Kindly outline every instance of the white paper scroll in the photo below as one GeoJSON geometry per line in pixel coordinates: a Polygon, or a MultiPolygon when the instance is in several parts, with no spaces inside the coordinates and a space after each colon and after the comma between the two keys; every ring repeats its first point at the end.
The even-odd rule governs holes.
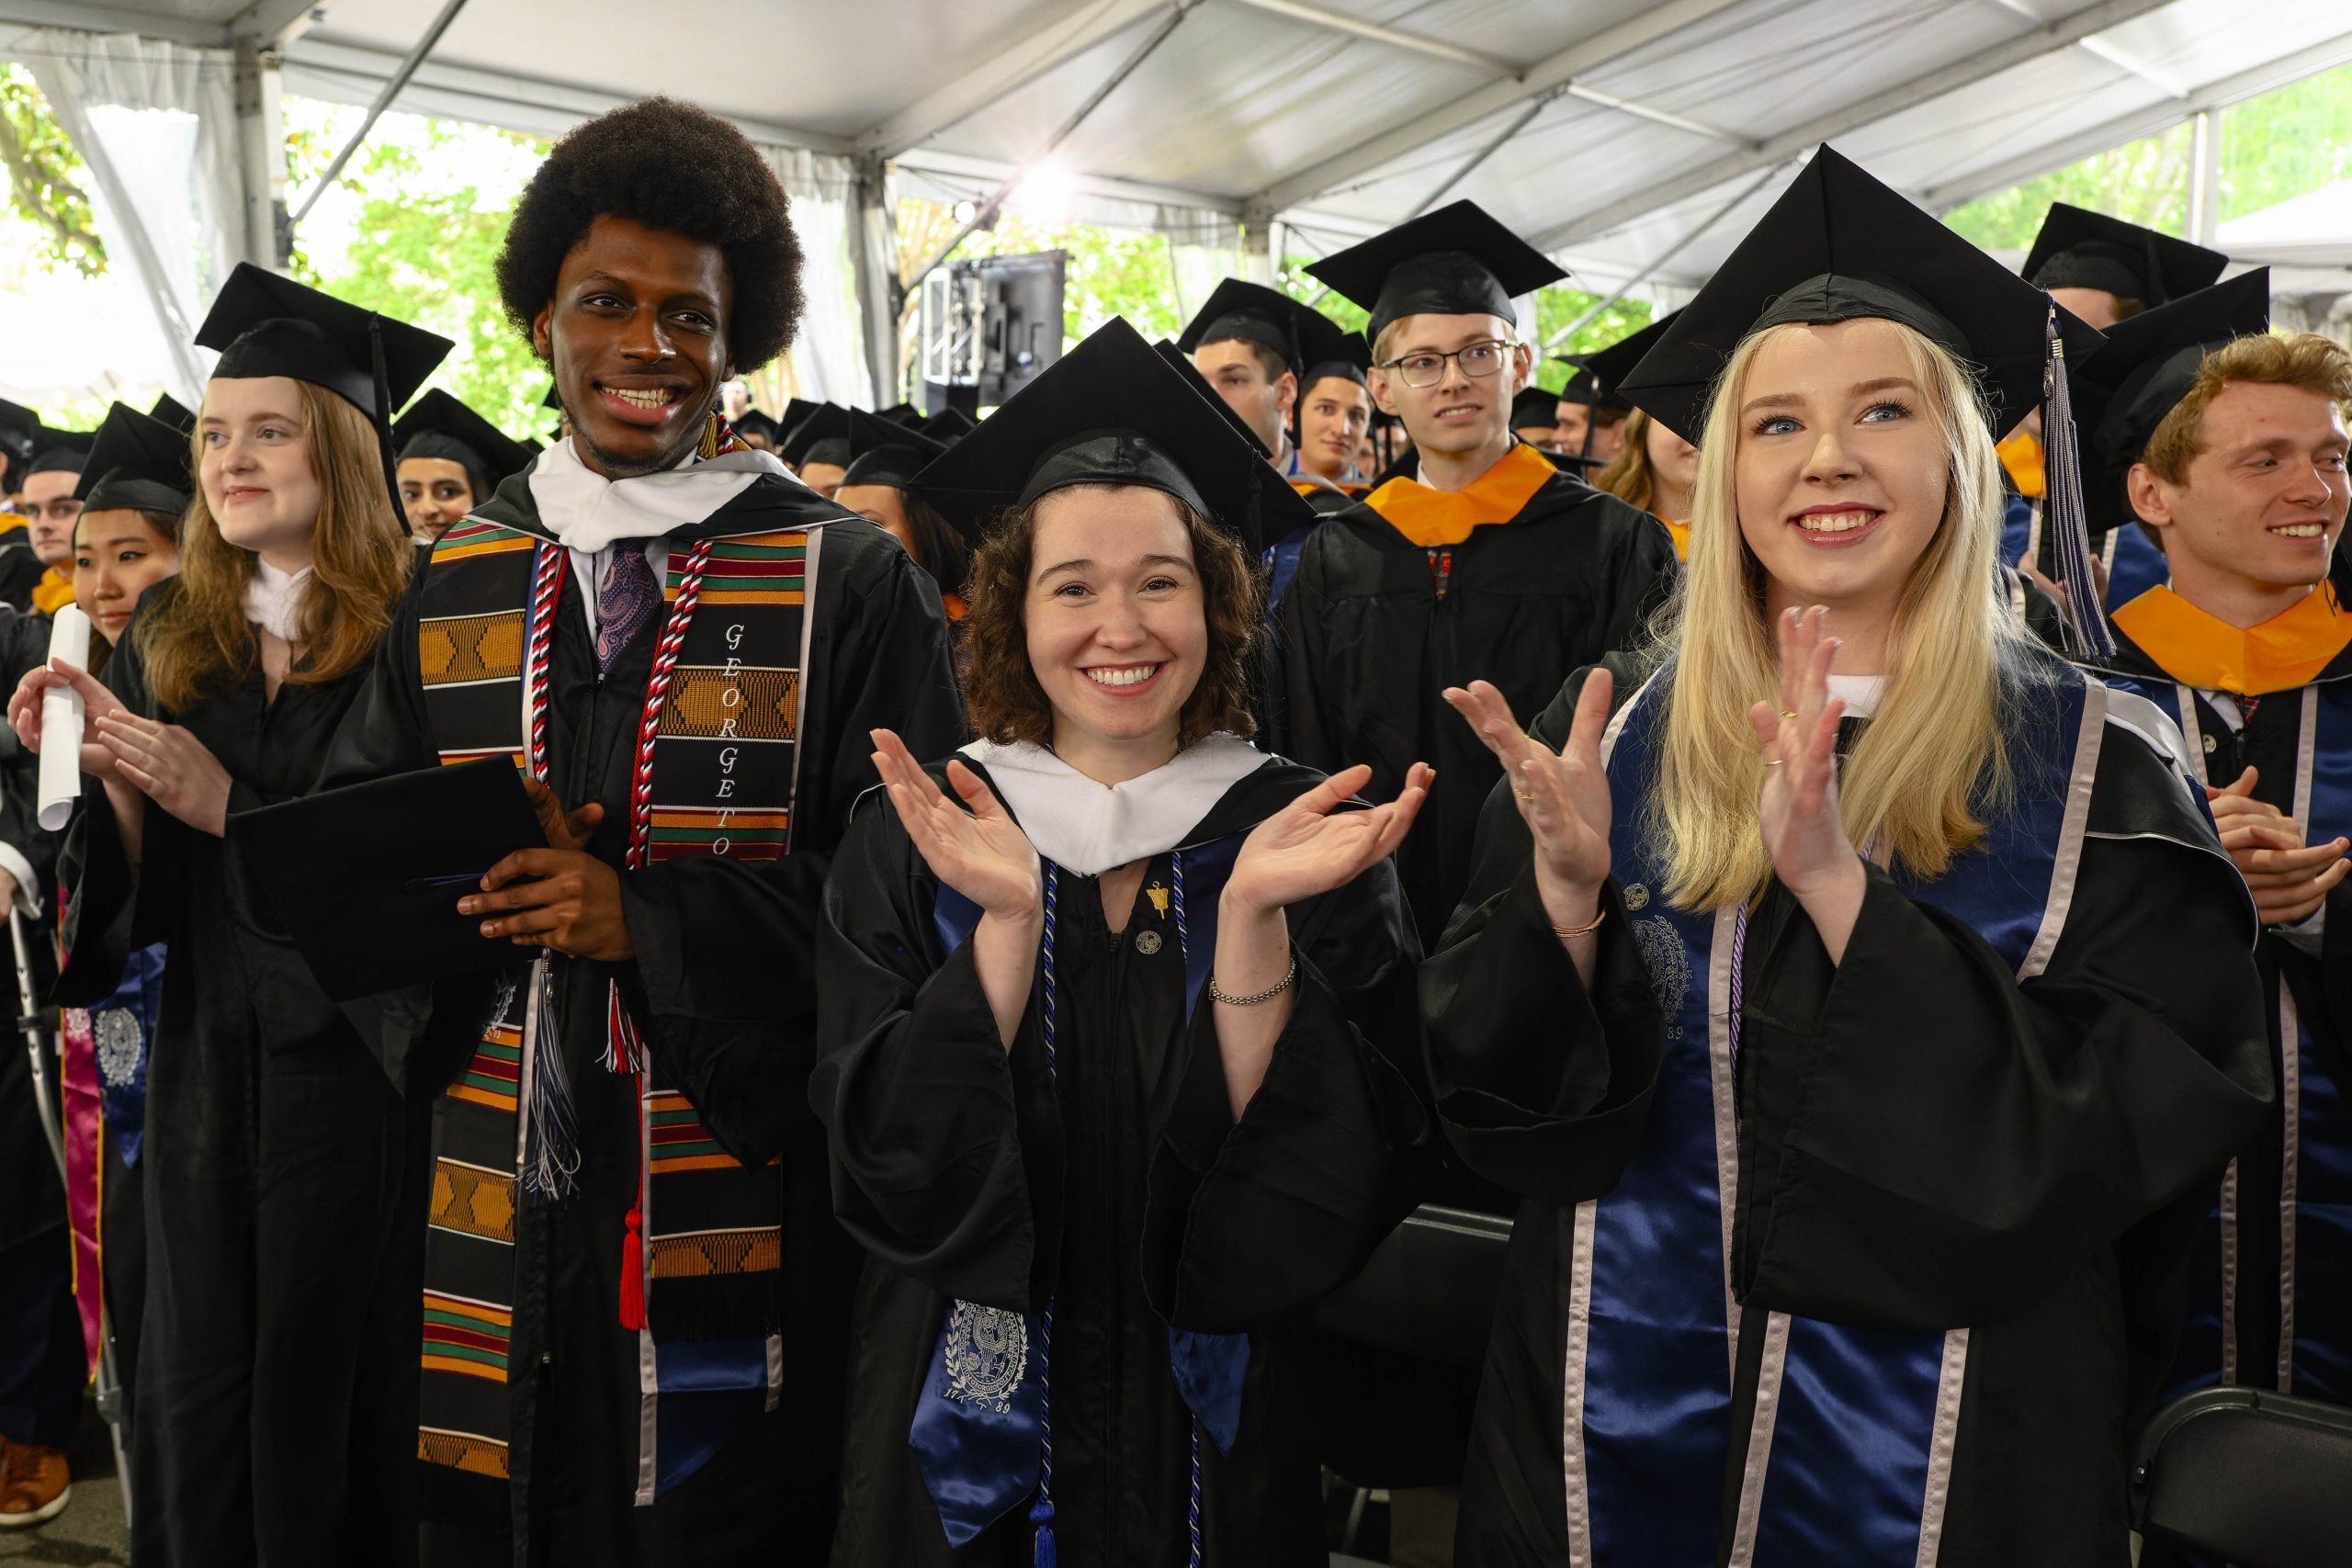
{"type": "MultiPolygon", "coordinates": [[[[78,758],[85,729],[85,702],[79,693],[61,684],[49,686],[42,696],[41,741],[39,762],[38,822],[44,830],[62,831],[67,825],[84,787],[78,758]]],[[[62,660],[76,669],[86,669],[91,634],[90,617],[75,604],[65,604],[55,611],[48,654],[51,660],[62,660]]]]}

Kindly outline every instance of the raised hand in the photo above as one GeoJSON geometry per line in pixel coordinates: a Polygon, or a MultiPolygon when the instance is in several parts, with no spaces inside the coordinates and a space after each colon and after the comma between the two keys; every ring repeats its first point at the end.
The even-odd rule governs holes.
{"type": "Polygon", "coordinates": [[[958,760],[948,763],[947,781],[969,809],[951,802],[894,732],[879,728],[870,733],[876,749],[872,759],[899,820],[935,877],[990,915],[1024,925],[1040,918],[1042,908],[1040,864],[1035,848],[985,784],[958,760]]]}
{"type": "Polygon", "coordinates": [[[119,705],[86,724],[109,759],[116,776],[131,784],[166,812],[189,826],[217,837],[223,835],[232,784],[230,775],[201,741],[184,727],[137,716],[119,705]]]}
{"type": "Polygon", "coordinates": [[[2251,766],[2228,786],[2206,789],[2223,846],[2243,875],[2255,900],[2259,922],[2265,926],[2298,923],[2321,908],[2329,894],[2352,870],[2352,862],[2343,858],[2351,842],[2342,837],[2306,848],[2301,825],[2275,807],[2252,797],[2259,774],[2251,766]]]}
{"type": "Polygon", "coordinates": [[[87,672],[58,660],[28,671],[8,703],[8,720],[19,741],[28,752],[39,752],[41,732],[41,705],[46,692],[52,687],[68,687],[82,693],[85,704],[85,736],[79,756],[81,772],[105,779],[119,779],[113,754],[99,740],[96,722],[106,715],[128,712],[112,693],[87,672]]]}
{"type": "Polygon", "coordinates": [[[1779,618],[1780,706],[1758,702],[1749,714],[1766,766],[1758,809],[1759,824],[1777,877],[1801,898],[1860,874],[1859,856],[1847,836],[1838,805],[1836,741],[1844,704],[1827,693],[1827,676],[1839,642],[1824,635],[1826,610],[1817,606],[1803,613],[1792,608],[1779,618]]]}
{"type": "Polygon", "coordinates": [[[1358,764],[1331,776],[1261,823],[1245,839],[1222,897],[1230,906],[1246,910],[1276,910],[1345,886],[1394,850],[1412,825],[1435,773],[1417,761],[1396,800],[1364,810],[1342,811],[1338,809],[1371,779],[1371,768],[1358,764]]]}
{"type": "Polygon", "coordinates": [[[1474,681],[1468,688],[1449,688],[1442,694],[1501,761],[1521,817],[1532,837],[1537,888],[1556,926],[1581,925],[1591,919],[1611,868],[1610,831],[1613,809],[1599,745],[1607,724],[1614,682],[1609,671],[1596,667],[1585,679],[1567,739],[1557,754],[1526,735],[1500,692],[1488,682],[1474,681]]]}

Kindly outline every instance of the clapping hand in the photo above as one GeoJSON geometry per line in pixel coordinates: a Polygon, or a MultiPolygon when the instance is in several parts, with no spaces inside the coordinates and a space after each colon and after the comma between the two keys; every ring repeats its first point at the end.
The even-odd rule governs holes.
{"type": "Polygon", "coordinates": [[[1405,786],[1396,800],[1363,810],[1338,809],[1370,780],[1372,769],[1359,763],[1330,776],[1251,830],[1242,846],[1222,897],[1239,909],[1273,911],[1344,886],[1396,849],[1412,825],[1434,777],[1433,770],[1418,761],[1409,769],[1405,786]]]}
{"type": "Polygon", "coordinates": [[[898,736],[888,729],[876,729],[870,733],[876,749],[872,759],[899,820],[934,876],[988,914],[1022,926],[1041,919],[1041,872],[1035,849],[983,781],[959,760],[948,762],[947,780],[965,805],[951,802],[898,736]]]}
{"type": "Polygon", "coordinates": [[[1749,713],[1766,768],[1758,808],[1759,825],[1778,879],[1802,900],[1860,872],[1860,858],[1847,836],[1838,804],[1836,744],[1844,702],[1828,695],[1826,679],[1840,641],[1824,635],[1826,609],[1817,606],[1808,611],[1788,610],[1779,618],[1780,705],[1758,702],[1749,713]]]}
{"type": "Polygon", "coordinates": [[[1525,734],[1500,692],[1488,682],[1474,681],[1468,688],[1449,688],[1442,694],[1501,761],[1520,813],[1532,839],[1537,889],[1555,927],[1583,926],[1592,919],[1611,863],[1610,842],[1612,806],[1600,747],[1610,712],[1614,680],[1608,670],[1596,667],[1585,678],[1567,739],[1557,753],[1525,734]]]}
{"type": "Polygon", "coordinates": [[[2306,848],[2301,825],[2275,807],[2252,797],[2258,773],[2249,766],[2231,785],[2205,790],[2224,848],[2243,875],[2255,900],[2259,922],[2266,926],[2293,924],[2310,917],[2324,905],[2330,891],[2352,871],[2352,862],[2343,858],[2351,842],[2342,837],[2306,848]]]}
{"type": "Polygon", "coordinates": [[[110,760],[114,774],[131,784],[174,818],[215,838],[223,835],[232,786],[231,776],[205,745],[183,726],[140,717],[117,704],[113,711],[98,715],[87,725],[110,760]]]}

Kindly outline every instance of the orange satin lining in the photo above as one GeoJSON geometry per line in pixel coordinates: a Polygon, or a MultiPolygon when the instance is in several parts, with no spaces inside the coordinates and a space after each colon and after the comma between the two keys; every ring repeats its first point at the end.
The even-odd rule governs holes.
{"type": "Polygon", "coordinates": [[[1690,526],[1690,523],[1660,518],[1661,522],[1671,536],[1678,560],[1687,562],[1690,526]]]}
{"type": "Polygon", "coordinates": [[[35,608],[42,614],[53,615],[58,608],[74,603],[74,592],[71,580],[51,567],[31,590],[30,598],[35,608]]]}
{"type": "Polygon", "coordinates": [[[2308,684],[2352,642],[2352,616],[2340,613],[2324,583],[2289,610],[2252,629],[2241,629],[2213,617],[2165,586],[2152,588],[2113,613],[2113,623],[2171,677],[2195,688],[2256,697],[2308,684]]]}
{"type": "Polygon", "coordinates": [[[1441,491],[1407,478],[1392,479],[1363,498],[1368,504],[1410,542],[1424,548],[1459,545],[1478,526],[1511,521],[1558,470],[1531,446],[1518,445],[1470,485],[1460,491],[1441,491]]]}
{"type": "Polygon", "coordinates": [[[2020,428],[1996,446],[1996,455],[2020,494],[2029,499],[2041,499],[2046,492],[2042,446],[2038,437],[2030,431],[2020,428]]]}

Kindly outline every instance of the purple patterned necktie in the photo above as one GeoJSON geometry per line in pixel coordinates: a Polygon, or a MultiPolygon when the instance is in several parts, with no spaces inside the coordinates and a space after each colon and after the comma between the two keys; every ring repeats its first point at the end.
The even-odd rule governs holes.
{"type": "Polygon", "coordinates": [[[596,651],[600,672],[607,669],[626,646],[651,619],[662,599],[640,541],[622,540],[616,545],[606,578],[598,591],[596,651]]]}

